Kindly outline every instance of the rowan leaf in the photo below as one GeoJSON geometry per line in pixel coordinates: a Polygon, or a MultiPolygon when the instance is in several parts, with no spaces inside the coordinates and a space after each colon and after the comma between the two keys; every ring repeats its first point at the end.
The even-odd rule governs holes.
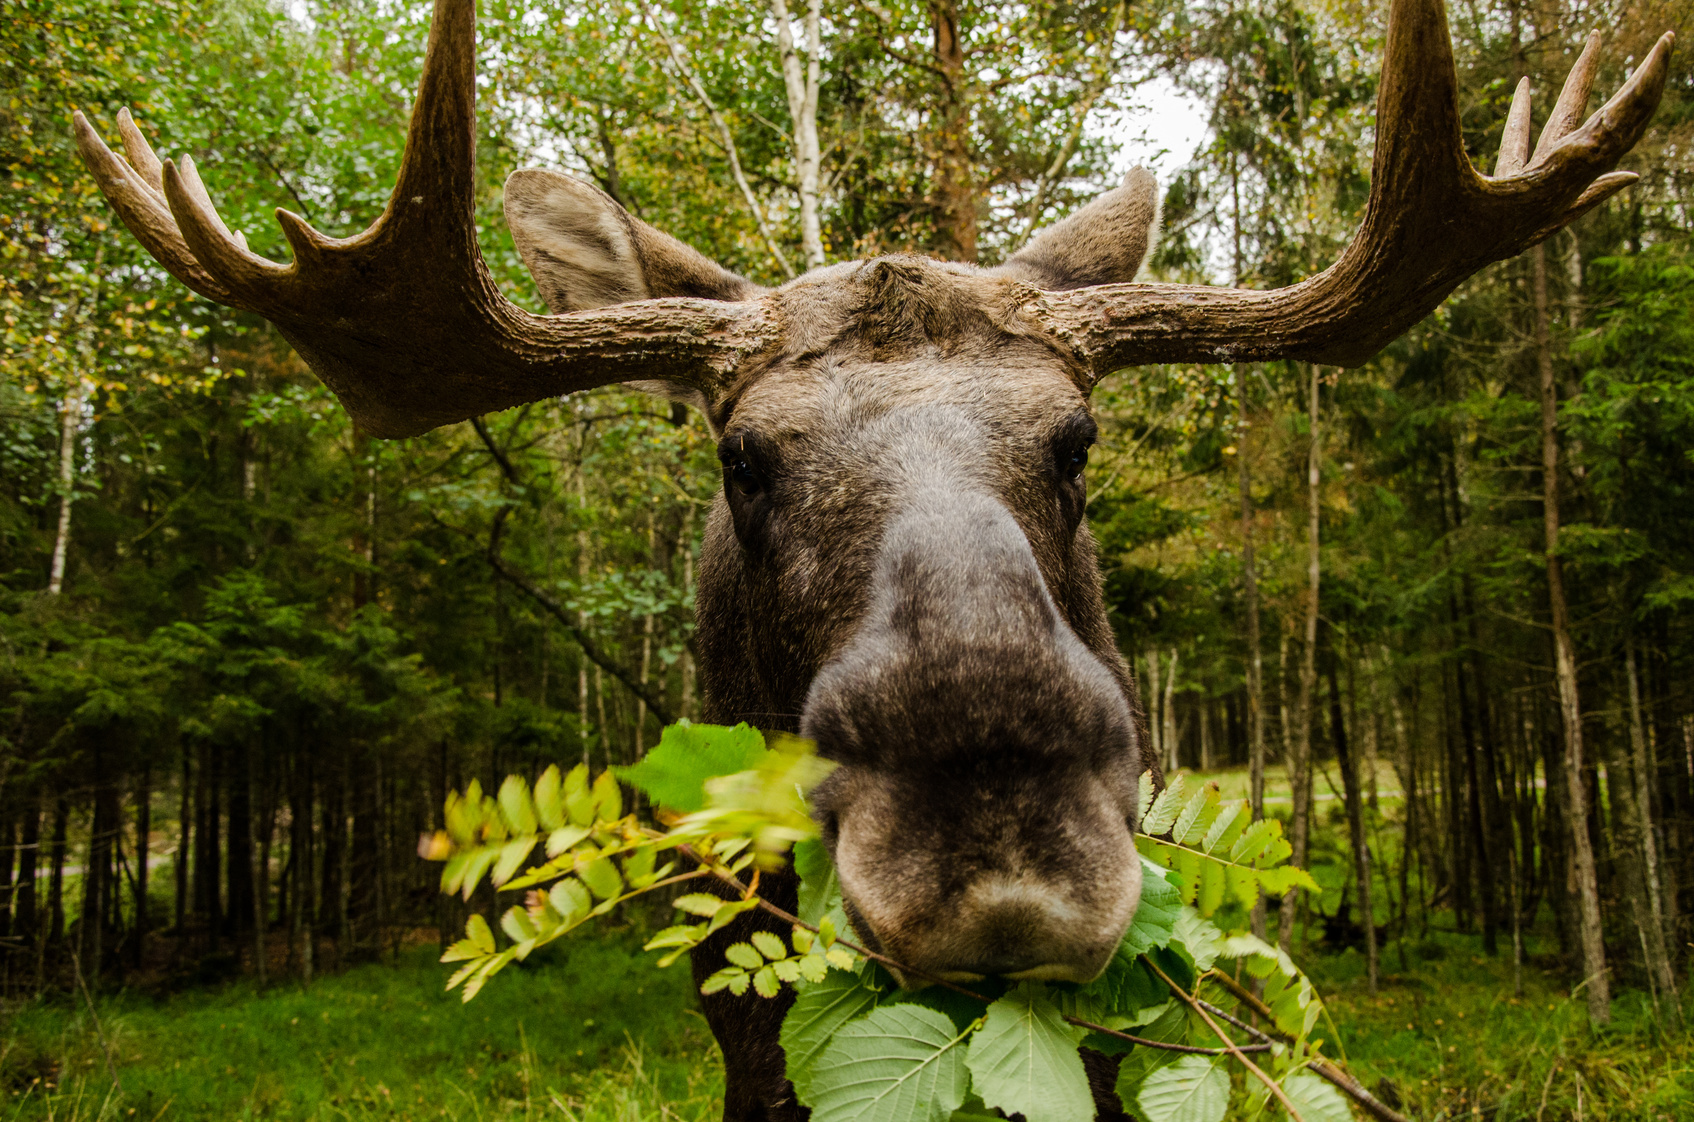
{"type": "Polygon", "coordinates": [[[558,765],[550,765],[536,781],[532,794],[537,819],[540,827],[548,831],[555,831],[565,826],[562,778],[558,765]]]}
{"type": "Polygon", "coordinates": [[[732,727],[697,725],[684,720],[663,729],[659,743],[634,765],[612,769],[617,777],[646,794],[655,804],[680,813],[694,813],[706,808],[705,782],[710,779],[756,768],[766,752],[763,735],[745,723],[732,727]]]}
{"type": "Polygon", "coordinates": [[[508,775],[500,789],[498,797],[500,809],[511,834],[516,835],[533,835],[537,828],[537,818],[527,785],[518,775],[508,775]]]}
{"type": "Polygon", "coordinates": [[[1185,788],[1185,776],[1177,775],[1171,779],[1164,790],[1158,795],[1144,819],[1139,832],[1151,836],[1158,836],[1170,831],[1183,807],[1185,788]]]}

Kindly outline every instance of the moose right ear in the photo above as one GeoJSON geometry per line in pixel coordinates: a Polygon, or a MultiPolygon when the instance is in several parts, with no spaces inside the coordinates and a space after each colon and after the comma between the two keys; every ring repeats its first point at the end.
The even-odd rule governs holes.
{"type": "Polygon", "coordinates": [[[1080,210],[1042,232],[997,270],[1048,291],[1063,291],[1095,285],[1134,281],[1156,236],[1160,217],[1160,198],[1156,178],[1144,167],[1131,168],[1123,184],[1088,203],[1080,210]]]}
{"type": "Polygon", "coordinates": [[[527,169],[514,172],[505,183],[504,212],[515,243],[548,308],[555,314],[659,297],[690,297],[728,301],[748,299],[760,292],[757,286],[717,265],[694,249],[640,221],[596,186],[568,175],[544,169],[527,169]]]}

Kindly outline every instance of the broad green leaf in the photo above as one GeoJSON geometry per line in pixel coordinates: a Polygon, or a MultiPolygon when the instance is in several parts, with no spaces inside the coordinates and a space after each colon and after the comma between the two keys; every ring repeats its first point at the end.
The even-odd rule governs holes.
{"type": "Polygon", "coordinates": [[[1141,895],[1135,914],[1120,946],[1120,953],[1127,953],[1131,957],[1168,942],[1182,908],[1181,895],[1168,881],[1163,868],[1143,858],[1141,895]]]}
{"type": "Polygon", "coordinates": [[[1353,1116],[1347,1101],[1333,1085],[1308,1070],[1300,1070],[1289,1075],[1281,1084],[1284,1092],[1305,1122],[1353,1122],[1353,1116]]]}
{"type": "Polygon", "coordinates": [[[1228,1107],[1230,1080],[1223,1068],[1208,1056],[1186,1055],[1181,1058],[1150,1073],[1142,1083],[1135,1101],[1139,1109],[1137,1113],[1142,1122],[1222,1122],[1228,1107]]]}
{"type": "Polygon", "coordinates": [[[803,1101],[808,1101],[812,1065],[841,1026],[875,1008],[879,992],[855,973],[830,969],[822,979],[802,987],[794,1004],[783,1021],[780,1038],[786,1058],[787,1074],[803,1101]]]}
{"type": "Polygon", "coordinates": [[[731,728],[680,721],[662,731],[660,742],[635,765],[613,769],[619,778],[647,794],[654,803],[674,811],[693,814],[707,806],[704,785],[707,779],[733,774],[757,767],[766,750],[762,734],[744,723],[731,728]]]}
{"type": "Polygon", "coordinates": [[[1192,965],[1196,974],[1203,973],[1210,968],[1219,956],[1223,941],[1222,932],[1193,908],[1184,908],[1176,923],[1170,947],[1182,953],[1192,965]]]}
{"type": "Polygon", "coordinates": [[[982,1027],[971,1039],[966,1062],[972,1077],[972,1087],[988,1106],[1023,1115],[1028,1122],[1075,1122],[1092,1118],[1094,1107],[1087,1076],[1076,1048],[1081,1034],[1066,1022],[1038,983],[1022,983],[990,1005],[982,1027]]]}
{"type": "MultiPolygon", "coordinates": [[[[1145,1046],[1128,1046],[1119,1067],[1116,1091],[1125,1103],[1134,1103],[1145,1078],[1154,1071],[1174,1062],[1183,1054],[1145,1046]]],[[[1127,1031],[1147,1039],[1170,1043],[1185,1043],[1188,1033],[1188,1017],[1185,1007],[1174,1001],[1167,1001],[1158,1015],[1149,1023],[1127,1031]]]]}
{"type": "Polygon", "coordinates": [[[940,1012],[912,1005],[888,1005],[841,1027],[814,1063],[809,1086],[813,1122],[944,1122],[964,1101],[968,1080],[964,1059],[963,1034],[956,1034],[952,1022],[940,1012]]]}

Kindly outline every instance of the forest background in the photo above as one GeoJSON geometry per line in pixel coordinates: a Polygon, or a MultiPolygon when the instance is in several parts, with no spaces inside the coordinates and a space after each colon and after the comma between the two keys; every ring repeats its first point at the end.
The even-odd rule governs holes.
{"type": "MultiPolygon", "coordinates": [[[[69,139],[68,111],[80,107],[109,138],[127,105],[163,155],[192,155],[226,218],[261,254],[288,257],[270,208],[283,204],[335,236],[356,233],[380,212],[393,182],[430,12],[417,2],[8,0],[0,26],[0,978],[6,1001],[0,1080],[17,1110],[127,1110],[118,1071],[150,1023],[187,1051],[260,1046],[181,1039],[196,1018],[293,1016],[324,1003],[440,983],[413,948],[462,928],[465,906],[442,897],[414,848],[450,789],[563,761],[628,763],[698,704],[691,645],[694,557],[719,475],[704,422],[681,407],[613,390],[573,395],[394,443],[367,440],[268,325],[198,299],[165,275],[115,223],[69,139]]],[[[1403,339],[1358,370],[1279,364],[1128,369],[1101,385],[1089,507],[1121,649],[1134,663],[1163,757],[1246,791],[1262,744],[1266,812],[1283,815],[1327,892],[1288,901],[1281,937],[1321,956],[1352,1046],[1424,1116],[1584,1117],[1673,1117],[1694,1098],[1682,1013],[1694,926],[1694,190],[1694,52],[1680,51],[1655,124],[1625,163],[1641,181],[1528,255],[1488,268],[1403,339]],[[1470,1001],[1485,1052],[1464,1056],[1440,1034],[1440,1003],[1470,1001]]],[[[1341,0],[839,3],[790,9],[780,0],[487,0],[481,14],[479,197],[483,254],[511,297],[541,310],[500,217],[500,182],[518,166],[557,166],[590,178],[637,215],[769,285],[815,264],[908,249],[990,265],[1121,174],[1125,139],[1108,128],[1151,90],[1179,91],[1210,116],[1202,144],[1164,157],[1164,232],[1150,270],[1163,279],[1270,288],[1314,274],[1340,252],[1365,200],[1385,4],[1341,0]]],[[[479,1038],[456,1115],[542,1110],[545,1072],[572,1072],[557,1109],[711,1114],[703,1038],[641,1027],[684,1021],[685,982],[651,982],[665,1016],[619,1005],[629,948],[616,940],[577,949],[557,1001],[577,1033],[584,961],[623,1038],[533,1048],[479,1038]]],[[[1590,29],[1603,31],[1602,97],[1665,29],[1689,30],[1686,3],[1480,0],[1451,8],[1467,150],[1491,168],[1513,86],[1527,75],[1542,119],[1590,29]]],[[[384,1080],[322,1071],[317,1106],[249,1077],[199,1094],[209,1117],[314,1110],[405,1113],[384,1080]]],[[[465,1066],[439,1028],[418,1038],[431,1063],[465,1066]]]]}

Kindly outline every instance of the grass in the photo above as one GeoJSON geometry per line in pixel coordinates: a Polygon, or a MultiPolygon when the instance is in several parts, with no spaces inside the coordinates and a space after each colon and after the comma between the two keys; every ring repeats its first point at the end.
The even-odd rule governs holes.
{"type": "Polygon", "coordinates": [[[704,1022],[693,1009],[685,965],[658,972],[628,932],[582,940],[499,980],[468,1006],[442,989],[447,974],[428,947],[405,953],[396,964],[369,964],[317,981],[308,991],[290,983],[259,992],[247,982],[160,998],[130,993],[102,997],[99,1024],[116,1057],[122,1093],[113,1090],[103,1047],[84,1006],[60,998],[10,1009],[0,1045],[0,1079],[7,1101],[0,1114],[19,1119],[408,1119],[504,1120],[554,1118],[575,1122],[715,1119],[721,1111],[722,1067],[704,1022]]]}

